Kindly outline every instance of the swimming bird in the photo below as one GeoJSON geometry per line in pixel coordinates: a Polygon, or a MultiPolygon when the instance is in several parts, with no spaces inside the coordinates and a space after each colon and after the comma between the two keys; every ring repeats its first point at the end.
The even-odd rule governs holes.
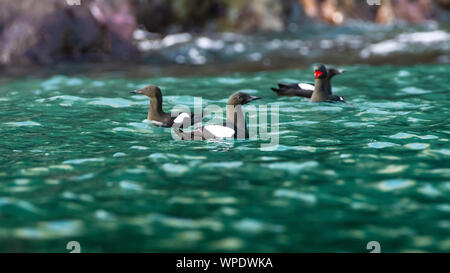
{"type": "Polygon", "coordinates": [[[190,119],[190,126],[201,121],[203,117],[204,113],[200,115],[194,115],[194,113],[189,114],[187,113],[179,113],[173,117],[171,113],[165,113],[162,108],[163,101],[161,89],[157,86],[153,85],[149,85],[137,90],[130,91],[130,93],[136,94],[140,94],[145,95],[150,98],[150,104],[147,119],[151,121],[153,125],[161,127],[171,127],[175,124],[183,124],[186,119],[190,119]]]}
{"type": "Polygon", "coordinates": [[[336,101],[345,102],[343,98],[338,96],[334,96],[332,93],[331,79],[335,76],[341,74],[345,72],[345,70],[338,69],[332,68],[327,68],[323,65],[318,65],[320,66],[315,67],[315,74],[316,82],[319,78],[320,82],[320,87],[317,91],[315,100],[311,99],[316,88],[316,84],[307,83],[291,84],[278,84],[279,88],[271,88],[278,96],[296,96],[310,98],[312,102],[325,101],[336,101]],[[327,99],[323,100],[317,100],[318,96],[322,98],[324,97],[323,93],[327,94],[327,99]]]}
{"type": "Polygon", "coordinates": [[[219,140],[225,138],[245,139],[249,138],[249,134],[242,109],[242,106],[252,101],[260,99],[260,97],[252,96],[243,92],[236,92],[230,96],[227,105],[226,121],[222,124],[207,125],[188,132],[184,132],[180,129],[173,128],[180,138],[182,140],[219,140]]]}

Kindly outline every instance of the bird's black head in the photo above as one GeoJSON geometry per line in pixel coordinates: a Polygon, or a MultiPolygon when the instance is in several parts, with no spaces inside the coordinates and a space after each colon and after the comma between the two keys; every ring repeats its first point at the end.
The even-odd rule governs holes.
{"type": "Polygon", "coordinates": [[[230,105],[236,106],[237,105],[244,105],[252,101],[260,99],[260,97],[252,96],[246,93],[242,92],[237,92],[230,96],[230,97],[227,104],[230,105]]]}
{"type": "Polygon", "coordinates": [[[314,73],[315,79],[323,79],[327,78],[328,75],[327,68],[322,64],[319,65],[314,67],[314,73]]]}
{"type": "Polygon", "coordinates": [[[159,87],[154,85],[149,85],[147,86],[137,90],[131,91],[129,92],[135,94],[140,94],[145,95],[151,98],[155,98],[163,96],[159,87]]]}

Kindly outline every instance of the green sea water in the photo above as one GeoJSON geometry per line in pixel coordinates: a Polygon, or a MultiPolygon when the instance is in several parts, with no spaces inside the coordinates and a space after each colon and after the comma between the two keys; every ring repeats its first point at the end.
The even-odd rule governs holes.
{"type": "Polygon", "coordinates": [[[84,75],[9,78],[0,81],[0,252],[65,252],[68,241],[79,241],[82,252],[367,252],[367,242],[378,241],[383,252],[450,252],[450,162],[449,87],[450,69],[448,64],[405,67],[381,66],[347,66],[347,73],[333,79],[334,93],[345,97],[348,104],[311,103],[301,98],[277,98],[270,88],[279,82],[311,81],[312,69],[232,74],[210,77],[173,77],[131,76],[125,73],[98,73],[94,76],[84,75]],[[272,149],[261,149],[262,140],[207,142],[185,142],[172,139],[170,129],[157,128],[145,122],[149,100],[145,97],[128,94],[132,90],[150,83],[161,86],[164,96],[164,108],[167,112],[175,105],[183,104],[193,108],[195,97],[201,97],[205,106],[214,104],[225,107],[228,96],[239,89],[262,98],[251,105],[279,106],[279,132],[271,132],[279,137],[279,145],[272,149]]]}

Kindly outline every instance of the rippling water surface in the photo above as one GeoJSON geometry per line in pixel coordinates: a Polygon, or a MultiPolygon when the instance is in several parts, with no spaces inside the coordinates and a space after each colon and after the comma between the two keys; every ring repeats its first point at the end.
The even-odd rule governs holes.
{"type": "Polygon", "coordinates": [[[390,67],[348,66],[347,73],[334,79],[334,92],[345,97],[349,104],[313,104],[301,98],[277,98],[269,88],[279,81],[311,80],[311,69],[226,75],[218,77],[170,78],[133,78],[119,74],[107,74],[96,76],[53,76],[46,78],[19,78],[1,81],[0,89],[0,251],[65,252],[67,241],[80,241],[83,252],[139,251],[152,252],[168,251],[315,252],[366,252],[367,241],[379,241],[384,252],[423,251],[450,251],[450,182],[449,67],[444,65],[408,67],[390,67]],[[223,106],[231,93],[239,89],[264,98],[252,105],[279,105],[279,147],[271,150],[260,149],[263,140],[211,142],[183,142],[172,139],[170,129],[156,128],[145,122],[148,102],[147,97],[131,95],[128,91],[149,83],[160,85],[163,89],[166,112],[179,103],[193,107],[193,96],[202,97],[204,106],[215,104],[223,106]]]}

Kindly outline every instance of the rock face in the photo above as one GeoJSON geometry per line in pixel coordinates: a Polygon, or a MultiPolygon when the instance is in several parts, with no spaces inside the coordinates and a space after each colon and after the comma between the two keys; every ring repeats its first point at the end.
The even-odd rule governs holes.
{"type": "Polygon", "coordinates": [[[62,61],[99,61],[111,59],[124,59],[132,57],[135,52],[132,42],[132,31],[136,28],[136,23],[130,9],[125,6],[115,6],[113,2],[107,4],[103,1],[94,1],[83,3],[79,6],[71,6],[60,0],[46,0],[44,5],[42,1],[34,0],[22,0],[18,1],[0,0],[0,63],[17,65],[40,64],[51,64],[62,61]]]}
{"type": "Polygon", "coordinates": [[[308,23],[319,22],[337,25],[343,24],[349,19],[367,20],[382,23],[393,23],[397,21],[415,22],[438,18],[438,13],[450,8],[450,0],[381,0],[382,5],[368,5],[366,1],[355,0],[180,0],[7,0],[0,0],[0,65],[54,64],[63,61],[88,61],[131,60],[137,56],[132,34],[139,24],[148,31],[164,34],[177,32],[232,31],[247,33],[258,31],[283,31],[292,26],[308,23]]]}
{"type": "Polygon", "coordinates": [[[446,10],[450,10],[450,0],[438,0],[438,3],[440,7],[446,10]]]}

